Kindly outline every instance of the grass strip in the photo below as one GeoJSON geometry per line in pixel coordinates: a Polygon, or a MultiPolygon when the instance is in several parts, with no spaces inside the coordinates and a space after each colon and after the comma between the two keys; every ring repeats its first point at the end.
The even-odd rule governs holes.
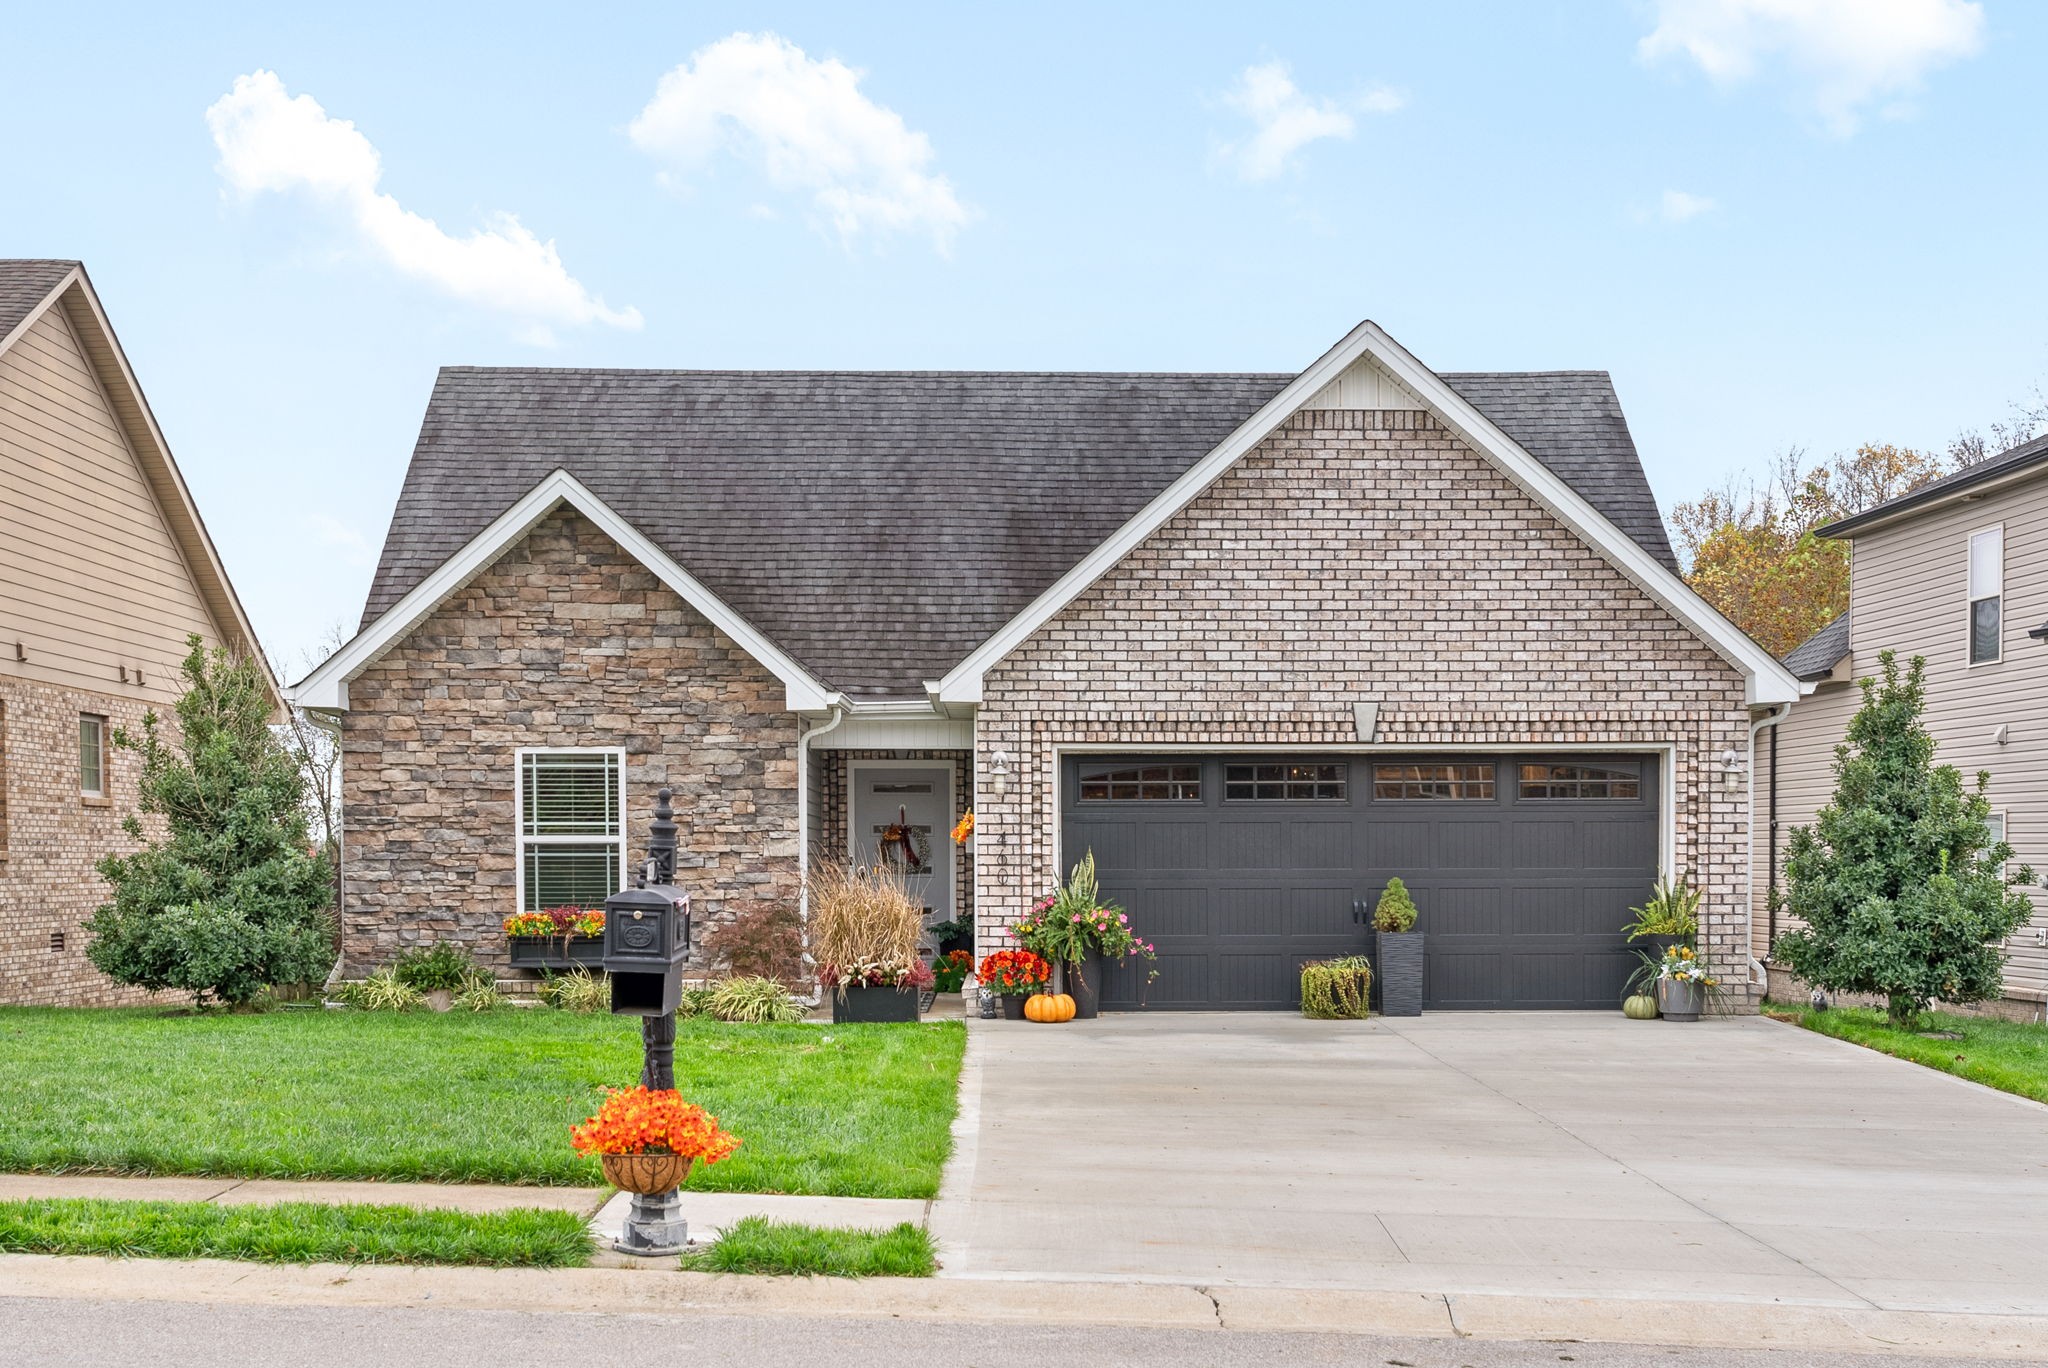
{"type": "Polygon", "coordinates": [[[734,1223],[710,1247],[684,1255],[681,1266],[687,1270],[730,1273],[854,1277],[930,1277],[937,1269],[936,1245],[925,1228],[906,1222],[889,1229],[824,1227],[752,1216],[734,1223]]]}
{"type": "Polygon", "coordinates": [[[588,1264],[593,1244],[584,1220],[573,1213],[532,1208],[478,1213],[387,1205],[291,1203],[249,1205],[67,1198],[0,1201],[0,1252],[182,1259],[208,1258],[281,1263],[350,1263],[477,1265],[500,1267],[576,1267],[588,1264]]]}
{"type": "Polygon", "coordinates": [[[1916,1032],[1900,1031],[1889,1025],[1882,1011],[1844,1006],[1819,1011],[1806,1006],[1782,1012],[1805,1028],[2039,1102],[2048,1102],[2048,1026],[1942,1013],[1925,1013],[1916,1032]],[[1954,1039],[1935,1038],[1926,1032],[1959,1036],[1954,1039]]]}
{"type": "MultiPolygon", "coordinates": [[[[506,1183],[569,1186],[602,1184],[597,1162],[570,1150],[568,1128],[594,1111],[604,1086],[631,1085],[642,1067],[639,1019],[536,1009],[477,1014],[294,1011],[252,1015],[168,1013],[161,1009],[0,1008],[0,1170],[506,1183]]],[[[909,1025],[745,1025],[688,1019],[678,1024],[675,1069],[680,1090],[744,1140],[732,1159],[693,1171],[690,1190],[923,1198],[935,1195],[950,1139],[965,1031],[958,1021],[909,1025]]]]}

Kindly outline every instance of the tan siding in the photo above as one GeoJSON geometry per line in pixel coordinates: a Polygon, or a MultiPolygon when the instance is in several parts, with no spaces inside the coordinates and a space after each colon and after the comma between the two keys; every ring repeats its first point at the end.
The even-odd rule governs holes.
{"type": "MultiPolygon", "coordinates": [[[[1854,675],[1873,674],[1882,649],[1927,657],[1927,724],[1938,744],[1937,758],[1965,772],[1990,771],[1992,805],[2007,814],[2008,838],[2020,860],[2048,873],[2048,644],[2025,635],[2048,621],[2048,475],[1971,502],[1953,504],[1856,537],[1851,595],[1854,675]],[[1966,653],[1967,539],[1973,531],[2003,524],[2002,661],[1971,668],[1966,653]],[[1994,738],[2001,725],[2008,729],[2004,745],[1994,738]]],[[[1832,791],[1831,752],[1861,696],[1852,685],[1829,685],[1795,707],[1781,739],[1780,840],[1796,825],[1807,822],[1832,791]]],[[[2034,924],[2008,943],[2007,993],[2039,1001],[2048,995],[2048,895],[2036,888],[2034,924]]]]}
{"type": "Polygon", "coordinates": [[[64,311],[51,308],[0,359],[0,673],[52,685],[114,691],[149,703],[169,702],[189,632],[215,642],[219,633],[64,311]],[[142,686],[120,683],[121,667],[142,673],[142,686]],[[26,661],[15,660],[17,640],[26,652],[26,661]]]}

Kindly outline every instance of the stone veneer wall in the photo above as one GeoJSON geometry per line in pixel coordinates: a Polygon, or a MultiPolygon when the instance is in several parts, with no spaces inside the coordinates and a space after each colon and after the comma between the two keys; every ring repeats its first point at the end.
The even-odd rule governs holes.
{"type": "MultiPolygon", "coordinates": [[[[122,819],[136,808],[141,757],[112,747],[113,727],[137,730],[149,705],[146,701],[0,676],[0,1003],[82,1006],[186,1000],[183,993],[150,994],[107,979],[85,956],[87,938],[80,925],[112,892],[93,866],[103,854],[131,852],[136,846],[121,830],[122,819]],[[78,718],[83,712],[108,717],[109,798],[104,801],[83,799],[79,786],[78,718]],[[62,949],[53,949],[52,936],[62,933],[62,949]]],[[[161,819],[149,818],[149,829],[157,829],[161,819]]]]}
{"type": "Polygon", "coordinates": [[[1353,700],[1378,699],[1381,743],[1445,748],[1510,743],[1671,744],[1676,863],[1704,887],[1702,950],[1723,972],[1731,1008],[1749,1007],[1746,794],[1719,783],[1722,752],[1747,749],[1743,676],[1495,468],[1424,412],[1313,411],[1299,413],[987,674],[976,742],[983,756],[1007,747],[1017,767],[1007,795],[982,794],[977,841],[981,952],[1061,870],[1054,839],[1060,744],[1108,742],[1162,748],[1202,744],[1354,745],[1353,700]]]}
{"type": "MultiPolygon", "coordinates": [[[[817,776],[816,801],[813,811],[813,858],[843,858],[848,852],[847,840],[849,760],[952,761],[955,807],[964,810],[972,804],[971,755],[966,751],[915,749],[820,750],[813,750],[812,764],[817,776]]],[[[955,904],[952,917],[974,910],[974,878],[973,855],[969,846],[953,845],[955,904]]]]}
{"type": "Polygon", "coordinates": [[[514,756],[519,747],[622,746],[626,751],[628,859],[640,857],[656,788],[674,788],[680,842],[678,881],[692,893],[697,933],[746,910],[799,896],[796,724],[779,681],[589,522],[566,508],[555,513],[349,685],[351,710],[343,719],[346,853],[345,974],[358,977],[408,946],[447,939],[467,944],[479,960],[509,976],[500,922],[515,909],[514,756]]]}

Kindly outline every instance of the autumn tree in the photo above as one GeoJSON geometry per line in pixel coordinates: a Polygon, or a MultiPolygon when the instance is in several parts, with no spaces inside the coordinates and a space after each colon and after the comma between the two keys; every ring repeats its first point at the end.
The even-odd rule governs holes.
{"type": "Polygon", "coordinates": [[[1797,449],[1779,455],[1767,479],[1744,486],[1733,483],[1673,509],[1672,526],[1690,587],[1775,655],[1784,655],[1848,607],[1849,545],[1817,535],[1820,527],[1910,491],[1949,471],[1946,457],[1886,444],[1873,444],[1810,467],[1797,449]]]}

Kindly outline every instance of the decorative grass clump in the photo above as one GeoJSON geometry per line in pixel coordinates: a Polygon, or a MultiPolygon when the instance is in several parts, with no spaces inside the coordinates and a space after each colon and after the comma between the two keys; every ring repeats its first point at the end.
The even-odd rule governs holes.
{"type": "Polygon", "coordinates": [[[907,1221],[887,1230],[823,1227],[752,1216],[733,1224],[711,1247],[684,1255],[682,1265],[686,1270],[727,1273],[853,1277],[930,1277],[937,1269],[936,1246],[928,1231],[907,1221]]]}
{"type": "Polygon", "coordinates": [[[593,1246],[585,1220],[573,1212],[527,1208],[485,1213],[418,1209],[394,1205],[289,1203],[247,1205],[67,1198],[0,1201],[0,1252],[184,1259],[204,1258],[286,1263],[351,1263],[442,1264],[557,1268],[587,1265],[593,1246]]]}
{"type": "Polygon", "coordinates": [[[1332,960],[1305,964],[1301,972],[1301,1011],[1304,1016],[1313,1019],[1364,1019],[1369,1015],[1368,1006],[1372,971],[1368,960],[1362,956],[1350,956],[1332,960]]]}

